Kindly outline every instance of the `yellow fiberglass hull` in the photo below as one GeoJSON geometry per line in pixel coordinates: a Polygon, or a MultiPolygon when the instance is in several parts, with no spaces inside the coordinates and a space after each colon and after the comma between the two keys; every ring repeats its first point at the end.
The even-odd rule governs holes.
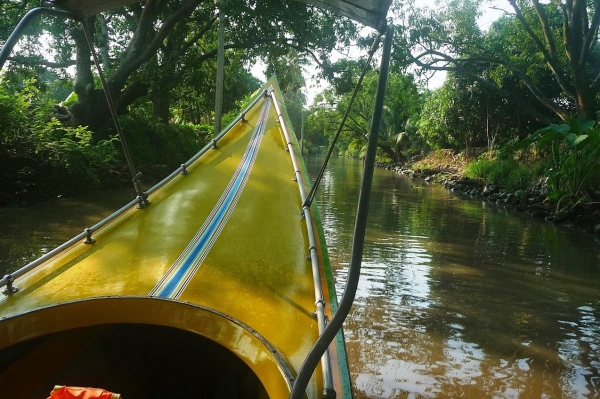
{"type": "MultiPolygon", "coordinates": [[[[4,397],[21,398],[45,397],[55,385],[95,386],[119,393],[126,399],[156,397],[288,397],[296,373],[320,332],[315,313],[315,299],[322,295],[326,305],[325,314],[330,318],[336,299],[318,217],[311,209],[309,218],[300,217],[307,176],[297,150],[297,143],[281,105],[278,84],[271,79],[241,119],[190,162],[148,195],[150,204],[141,210],[133,203],[101,227],[89,232],[95,243],[78,240],[22,273],[2,280],[12,291],[0,296],[0,382],[4,397]],[[169,391],[184,386],[185,393],[169,391]]],[[[351,397],[342,333],[330,347],[331,369],[338,397],[351,397]]],[[[306,392],[308,397],[321,397],[325,372],[318,368],[306,392]]]]}

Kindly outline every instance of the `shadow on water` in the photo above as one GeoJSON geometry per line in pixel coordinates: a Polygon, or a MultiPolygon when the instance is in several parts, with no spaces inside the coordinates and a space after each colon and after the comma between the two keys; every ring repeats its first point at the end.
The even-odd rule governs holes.
{"type": "Polygon", "coordinates": [[[55,248],[80,233],[86,228],[92,226],[136,197],[133,189],[126,188],[118,190],[108,190],[71,197],[59,198],[25,207],[9,208],[0,208],[0,276],[16,270],[55,248]]]}
{"type": "MultiPolygon", "coordinates": [[[[361,279],[356,301],[345,327],[355,392],[358,398],[434,397],[557,398],[591,398],[600,396],[600,246],[594,238],[577,231],[562,229],[479,201],[458,199],[441,187],[413,181],[383,170],[376,170],[361,279]]],[[[318,195],[318,203],[340,293],[344,286],[362,164],[351,159],[333,159],[318,195]]],[[[309,159],[307,165],[311,174],[318,172],[320,160],[309,159]]]]}

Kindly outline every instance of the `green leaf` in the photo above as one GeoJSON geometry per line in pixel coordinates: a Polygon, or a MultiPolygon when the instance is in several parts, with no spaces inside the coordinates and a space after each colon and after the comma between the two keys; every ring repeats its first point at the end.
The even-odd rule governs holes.
{"type": "Polygon", "coordinates": [[[535,142],[539,140],[539,139],[535,134],[535,133],[522,140],[515,143],[514,142],[513,149],[515,150],[519,150],[524,149],[528,147],[535,142]]]}
{"type": "Polygon", "coordinates": [[[600,143],[600,129],[593,129],[588,132],[588,136],[591,142],[594,143],[600,143]]]}
{"type": "Polygon", "coordinates": [[[555,191],[554,191],[547,196],[548,200],[553,201],[558,201],[567,194],[567,192],[563,190],[557,190],[555,191]]]}
{"type": "Polygon", "coordinates": [[[580,133],[596,125],[596,121],[592,120],[586,120],[582,118],[578,118],[577,121],[577,127],[580,133]]]}
{"type": "Polygon", "coordinates": [[[71,92],[71,94],[67,97],[63,103],[64,106],[68,107],[74,103],[78,101],[78,96],[75,92],[71,92]]]}
{"type": "Polygon", "coordinates": [[[538,140],[538,144],[537,142],[538,147],[543,147],[549,144],[557,141],[563,138],[554,130],[549,130],[542,138],[538,140]]]}
{"type": "Polygon", "coordinates": [[[550,130],[561,135],[565,135],[571,131],[571,126],[568,124],[561,124],[559,125],[553,124],[550,125],[550,130]]]}
{"type": "Polygon", "coordinates": [[[587,139],[588,137],[588,135],[578,135],[580,136],[573,135],[577,138],[571,143],[568,144],[572,147],[575,147],[580,143],[587,139]]]}

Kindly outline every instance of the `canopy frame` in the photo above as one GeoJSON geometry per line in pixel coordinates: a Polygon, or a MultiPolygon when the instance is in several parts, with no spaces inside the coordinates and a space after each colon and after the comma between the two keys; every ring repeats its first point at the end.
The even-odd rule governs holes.
{"type": "Polygon", "coordinates": [[[298,0],[303,2],[323,9],[327,9],[335,13],[340,14],[367,26],[371,27],[383,34],[386,31],[387,23],[386,19],[388,10],[391,4],[392,0],[298,0]]]}
{"type": "MultiPolygon", "coordinates": [[[[391,4],[392,0],[296,0],[322,9],[326,9],[354,20],[360,23],[378,30],[381,34],[385,33],[387,24],[386,20],[387,12],[391,4]]],[[[125,6],[137,2],[141,0],[45,0],[61,8],[69,10],[83,16],[88,16],[122,6],[125,6]]]]}

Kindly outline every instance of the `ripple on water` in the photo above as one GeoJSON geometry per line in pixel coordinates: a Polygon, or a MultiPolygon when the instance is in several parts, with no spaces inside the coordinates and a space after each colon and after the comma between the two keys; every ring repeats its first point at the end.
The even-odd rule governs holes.
{"type": "MultiPolygon", "coordinates": [[[[596,242],[587,236],[514,214],[498,206],[457,199],[440,187],[421,184],[381,171],[376,171],[373,196],[363,258],[364,263],[355,304],[344,327],[356,398],[464,397],[479,398],[600,398],[600,251],[596,242]]],[[[351,160],[344,160],[339,169],[333,160],[329,188],[319,196],[319,208],[326,216],[324,225],[339,293],[343,288],[346,279],[356,200],[354,176],[343,168],[355,168],[351,160]]]]}

